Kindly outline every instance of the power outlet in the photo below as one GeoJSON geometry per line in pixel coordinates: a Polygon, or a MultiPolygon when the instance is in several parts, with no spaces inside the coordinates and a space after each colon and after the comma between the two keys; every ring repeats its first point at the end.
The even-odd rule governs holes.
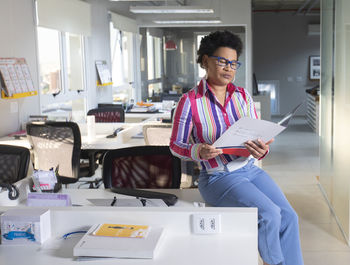
{"type": "Polygon", "coordinates": [[[221,215],[219,214],[192,214],[191,217],[191,222],[192,232],[195,234],[216,234],[221,232],[221,215]]]}

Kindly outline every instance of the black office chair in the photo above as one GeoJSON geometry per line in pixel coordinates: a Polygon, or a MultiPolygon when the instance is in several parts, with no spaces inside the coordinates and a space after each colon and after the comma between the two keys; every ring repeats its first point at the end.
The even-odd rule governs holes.
{"type": "Polygon", "coordinates": [[[12,184],[26,177],[28,169],[30,158],[30,153],[28,149],[23,147],[7,145],[0,145],[0,182],[12,184]]]}
{"type": "Polygon", "coordinates": [[[34,155],[34,169],[49,170],[58,166],[58,173],[61,184],[68,184],[77,182],[80,177],[89,177],[93,176],[98,165],[95,163],[95,159],[92,155],[89,159],[89,163],[80,163],[81,143],[81,136],[79,128],[77,124],[73,122],[62,122],[46,121],[48,122],[28,123],[26,128],[27,132],[27,137],[32,147],[34,155]]]}
{"type": "Polygon", "coordinates": [[[153,189],[162,188],[180,188],[181,176],[181,160],[171,154],[169,146],[135,146],[137,147],[132,147],[108,151],[105,155],[103,161],[103,175],[102,173],[105,188],[110,188],[114,187],[119,188],[148,188],[153,189]]]}
{"type": "Polygon", "coordinates": [[[0,186],[8,189],[9,193],[9,198],[13,200],[17,198],[19,194],[17,189],[12,184],[26,177],[27,176],[28,168],[30,160],[30,153],[28,149],[23,147],[7,145],[0,145],[0,186]]]}
{"type": "Polygon", "coordinates": [[[124,122],[125,120],[125,114],[124,109],[120,106],[111,106],[109,107],[104,107],[100,108],[92,109],[88,111],[87,115],[94,115],[95,117],[95,121],[98,122],[124,122]]]}

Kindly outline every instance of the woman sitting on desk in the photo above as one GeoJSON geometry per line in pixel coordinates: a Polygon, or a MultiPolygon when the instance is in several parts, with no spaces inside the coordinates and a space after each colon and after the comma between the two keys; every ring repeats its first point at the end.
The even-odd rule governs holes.
{"type": "Polygon", "coordinates": [[[242,49],[242,42],[237,36],[227,31],[222,32],[218,31],[202,38],[198,52],[197,62],[206,70],[206,77],[202,79],[198,86],[183,95],[178,104],[173,121],[173,128],[170,145],[173,154],[183,159],[189,159],[200,162],[202,168],[199,178],[199,189],[202,196],[209,205],[224,207],[258,207],[258,245],[260,254],[265,264],[302,265],[303,261],[300,247],[298,221],[298,217],[279,188],[267,173],[253,164],[256,159],[261,159],[268,153],[269,145],[273,140],[265,143],[259,139],[257,142],[249,141],[244,144],[251,156],[247,157],[231,154],[224,154],[221,149],[217,149],[211,145],[234,123],[241,117],[248,116],[256,119],[257,116],[252,98],[244,88],[237,87],[233,84],[236,71],[241,64],[238,59],[242,49]],[[189,143],[189,139],[192,134],[194,144],[189,143]]]}

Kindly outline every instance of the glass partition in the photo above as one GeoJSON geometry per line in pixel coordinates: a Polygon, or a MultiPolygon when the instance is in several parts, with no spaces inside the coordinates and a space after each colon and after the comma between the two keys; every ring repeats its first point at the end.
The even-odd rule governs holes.
{"type": "Polygon", "coordinates": [[[334,48],[333,44],[334,40],[333,33],[334,35],[334,22],[333,24],[334,12],[333,5],[334,0],[322,0],[321,21],[322,26],[321,43],[321,73],[320,90],[321,94],[320,99],[320,151],[320,181],[325,191],[330,199],[332,196],[332,185],[333,151],[333,126],[334,104],[333,100],[334,88],[333,78],[334,66],[333,59],[334,61],[334,48]]]}

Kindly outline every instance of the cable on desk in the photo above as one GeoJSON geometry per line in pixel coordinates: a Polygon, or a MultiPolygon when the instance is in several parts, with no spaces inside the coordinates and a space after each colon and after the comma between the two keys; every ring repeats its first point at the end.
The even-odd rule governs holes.
{"type": "Polygon", "coordinates": [[[19,191],[17,187],[15,185],[6,183],[0,183],[0,187],[6,188],[8,191],[8,198],[11,200],[16,200],[19,196],[19,191]]]}
{"type": "Polygon", "coordinates": [[[77,231],[75,231],[67,233],[62,236],[63,239],[67,239],[70,235],[81,233],[87,233],[87,231],[81,230],[77,231]]]}

